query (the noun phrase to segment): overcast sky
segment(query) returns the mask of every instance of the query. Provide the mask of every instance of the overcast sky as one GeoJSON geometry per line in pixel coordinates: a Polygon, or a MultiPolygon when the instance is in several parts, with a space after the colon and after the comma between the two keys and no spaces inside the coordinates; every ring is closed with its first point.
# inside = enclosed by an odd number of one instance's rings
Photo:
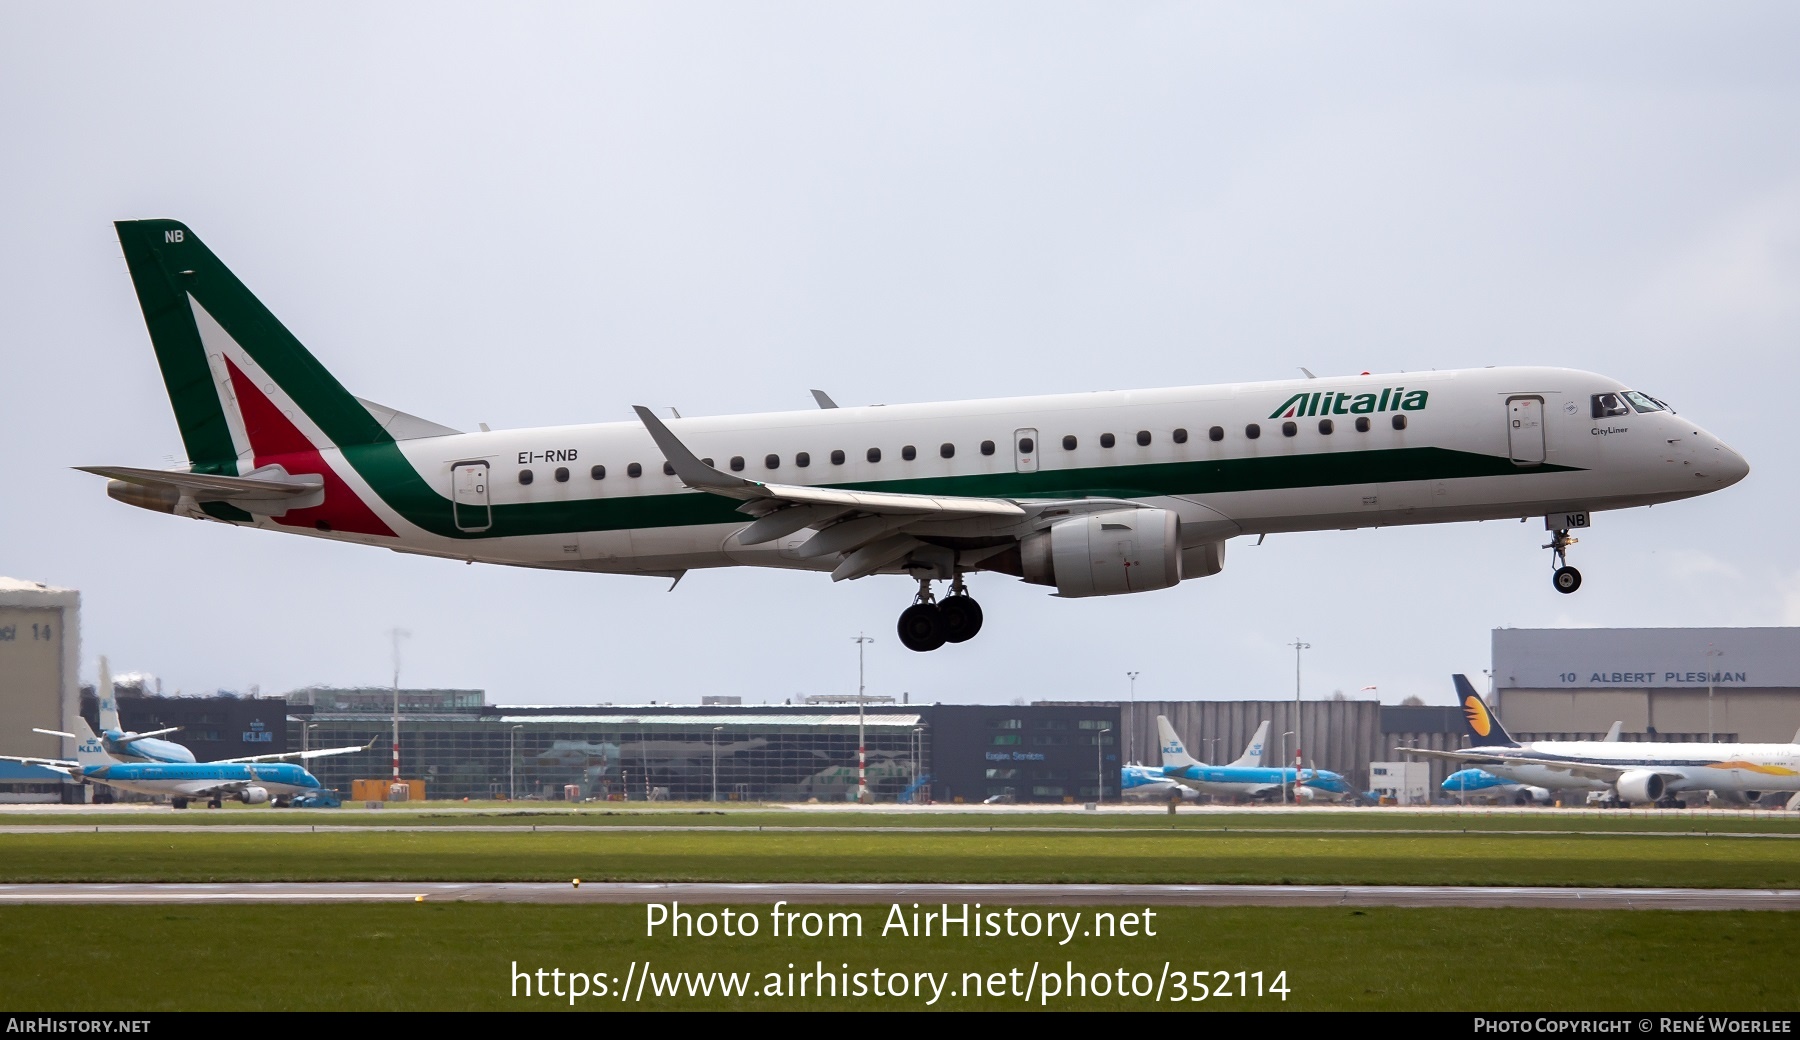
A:
{"type": "Polygon", "coordinates": [[[403,627],[402,684],[485,688],[496,703],[688,702],[724,692],[759,701],[855,689],[857,632],[867,631],[870,691],[949,701],[1125,696],[1131,669],[1141,698],[1292,697],[1295,636],[1307,640],[1305,691],[1451,703],[1448,673],[1484,669],[1494,626],[1800,625],[1794,394],[1800,355],[1800,13],[1794,4],[414,4],[12,4],[0,5],[0,191],[8,226],[0,261],[0,573],[82,590],[84,680],[100,653],[186,692],[390,681],[389,629],[403,627]],[[78,464],[169,465],[184,454],[110,221],[151,216],[183,219],[356,394],[465,430],[628,419],[636,402],[698,415],[804,408],[815,385],[847,404],[1011,395],[1480,365],[1547,364],[1598,370],[1666,399],[1749,458],[1749,479],[1707,499],[1599,516],[1572,555],[1587,581],[1574,597],[1554,592],[1541,524],[1495,523],[1280,536],[1232,542],[1223,574],[1146,595],[1070,602],[998,574],[972,580],[988,619],[978,640],[921,656],[900,648],[893,627],[911,582],[738,569],[691,573],[683,582],[476,566],[161,516],[112,502],[78,464]]]}

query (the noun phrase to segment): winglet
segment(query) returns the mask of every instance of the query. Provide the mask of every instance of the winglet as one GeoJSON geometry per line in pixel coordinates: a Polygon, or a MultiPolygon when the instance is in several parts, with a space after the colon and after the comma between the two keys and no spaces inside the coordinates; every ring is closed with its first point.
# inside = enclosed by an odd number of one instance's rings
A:
{"type": "Polygon", "coordinates": [[[1518,747],[1518,742],[1511,737],[1483,699],[1475,690],[1465,675],[1459,673],[1452,676],[1459,702],[1465,719],[1467,732],[1475,746],[1499,746],[1518,747]]]}
{"type": "Polygon", "coordinates": [[[1617,742],[1620,740],[1622,731],[1622,720],[1615,720],[1606,735],[1602,738],[1603,742],[1617,742]]]}
{"type": "Polygon", "coordinates": [[[840,407],[825,391],[818,389],[812,389],[811,392],[820,409],[836,409],[840,407]]]}
{"type": "Polygon", "coordinates": [[[658,447],[684,484],[690,488],[742,499],[769,497],[769,493],[760,484],[719,471],[707,465],[683,444],[663,422],[645,406],[634,406],[634,410],[658,447]]]}

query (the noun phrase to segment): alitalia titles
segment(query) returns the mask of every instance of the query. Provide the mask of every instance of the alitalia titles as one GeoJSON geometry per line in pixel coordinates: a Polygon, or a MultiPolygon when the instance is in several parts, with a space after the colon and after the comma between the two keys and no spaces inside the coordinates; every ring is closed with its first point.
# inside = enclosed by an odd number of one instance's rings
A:
{"type": "Polygon", "coordinates": [[[1324,415],[1344,415],[1396,411],[1416,411],[1426,409],[1429,391],[1421,390],[1408,391],[1403,387],[1383,388],[1378,394],[1373,392],[1360,393],[1321,391],[1295,393],[1270,414],[1269,419],[1310,417],[1324,415]]]}

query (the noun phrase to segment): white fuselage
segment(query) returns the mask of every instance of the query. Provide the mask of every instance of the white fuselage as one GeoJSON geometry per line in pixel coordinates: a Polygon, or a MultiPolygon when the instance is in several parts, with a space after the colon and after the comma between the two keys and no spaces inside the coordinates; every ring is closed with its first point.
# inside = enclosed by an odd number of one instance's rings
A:
{"type": "Polygon", "coordinates": [[[1734,792],[1800,791],[1800,744],[1712,743],[1647,743],[1600,741],[1534,741],[1518,747],[1482,749],[1501,757],[1481,760],[1481,769],[1514,782],[1555,790],[1560,789],[1600,791],[1612,789],[1612,783],[1574,775],[1549,765],[1506,764],[1505,756],[1592,764],[1652,771],[1664,777],[1669,792],[1706,791],[1734,792]]]}
{"type": "MultiPolygon", "coordinates": [[[[1184,548],[1220,542],[1235,535],[1540,516],[1564,511],[1627,508],[1693,497],[1733,484],[1748,471],[1744,461],[1704,429],[1669,410],[1594,419],[1590,397],[1626,388],[1603,375],[1556,368],[1492,368],[679,419],[668,425],[694,453],[752,481],[1013,499],[1116,498],[1175,512],[1184,548]],[[1541,431],[1514,427],[1520,407],[1541,420],[1541,431]],[[1294,418],[1270,416],[1304,393],[1294,418]]],[[[697,568],[740,565],[832,570],[835,555],[805,558],[795,551],[816,532],[805,530],[750,547],[733,537],[751,518],[732,511],[738,503],[689,489],[670,473],[643,424],[623,422],[442,436],[400,441],[399,452],[433,494],[455,501],[457,480],[465,480],[454,528],[428,529],[372,467],[329,447],[323,460],[356,491],[396,536],[314,530],[260,515],[247,522],[258,526],[473,561],[603,572],[667,574],[697,568]]],[[[979,548],[1019,537],[1009,517],[984,517],[913,526],[909,533],[979,548]]]]}

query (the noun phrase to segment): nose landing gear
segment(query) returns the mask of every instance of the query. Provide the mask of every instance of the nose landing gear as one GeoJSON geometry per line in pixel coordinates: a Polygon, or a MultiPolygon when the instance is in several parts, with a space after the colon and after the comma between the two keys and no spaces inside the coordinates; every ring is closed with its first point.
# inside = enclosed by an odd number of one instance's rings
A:
{"type": "Polygon", "coordinates": [[[898,635],[902,645],[915,652],[929,652],[949,643],[965,642],[975,636],[982,626],[983,612],[978,603],[968,595],[963,576],[959,574],[952,580],[948,596],[941,603],[935,599],[929,577],[919,578],[919,591],[913,605],[902,612],[898,622],[898,635]]]}
{"type": "Polygon", "coordinates": [[[1576,544],[1580,540],[1570,537],[1567,528],[1553,530],[1552,542],[1542,547],[1552,550],[1556,566],[1553,572],[1553,584],[1557,591],[1564,594],[1572,594],[1581,587],[1582,577],[1577,569],[1567,564],[1566,553],[1569,546],[1576,544]]]}

